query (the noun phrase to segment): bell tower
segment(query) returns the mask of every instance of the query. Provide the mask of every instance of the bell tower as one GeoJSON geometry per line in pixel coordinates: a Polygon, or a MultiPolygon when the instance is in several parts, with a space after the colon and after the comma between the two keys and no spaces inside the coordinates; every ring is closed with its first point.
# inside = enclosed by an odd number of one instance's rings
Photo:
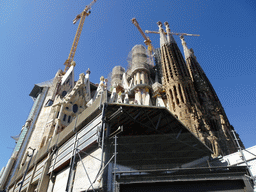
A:
{"type": "Polygon", "coordinates": [[[165,24],[167,36],[166,36],[161,22],[158,22],[160,37],[160,41],[161,57],[163,73],[164,81],[163,83],[165,88],[169,109],[175,116],[193,132],[198,136],[198,132],[192,124],[191,119],[191,113],[193,113],[193,106],[198,103],[198,101],[191,78],[190,77],[189,72],[183,57],[173,37],[170,32],[169,24],[167,22],[163,23],[165,24]]]}
{"type": "MultiPolygon", "coordinates": [[[[194,53],[193,49],[188,49],[188,48],[183,36],[180,36],[181,40],[184,51],[185,58],[187,66],[193,83],[196,91],[198,95],[200,104],[204,117],[206,124],[210,127],[210,131],[214,137],[216,137],[218,144],[222,150],[222,153],[227,154],[231,153],[236,151],[236,145],[234,142],[233,134],[231,132],[233,128],[230,124],[224,110],[216,93],[212,85],[198,62],[194,53]]],[[[206,130],[201,130],[203,133],[206,130]]],[[[240,144],[242,147],[243,145],[241,142],[240,144]]]]}

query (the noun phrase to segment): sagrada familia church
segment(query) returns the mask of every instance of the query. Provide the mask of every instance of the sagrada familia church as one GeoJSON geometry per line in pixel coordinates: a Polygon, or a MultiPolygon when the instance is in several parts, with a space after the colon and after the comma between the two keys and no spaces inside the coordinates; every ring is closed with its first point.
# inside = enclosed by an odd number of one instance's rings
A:
{"type": "Polygon", "coordinates": [[[198,62],[193,50],[188,48],[183,36],[180,37],[184,53],[184,57],[170,31],[168,23],[158,23],[160,38],[160,48],[155,50],[153,65],[146,48],[142,45],[136,45],[132,48],[129,58],[127,70],[120,66],[113,67],[110,81],[101,76],[98,85],[90,82],[90,70],[80,74],[78,81],[74,79],[75,62],[73,61],[65,73],[59,69],[53,79],[34,86],[30,94],[34,101],[33,106],[25,123],[16,139],[16,145],[12,155],[5,168],[2,169],[0,177],[0,190],[13,192],[20,191],[32,192],[79,191],[144,191],[182,191],[186,185],[191,189],[207,191],[210,186],[213,192],[221,189],[228,191],[251,191],[252,181],[244,175],[248,174],[247,167],[233,167],[219,161],[220,157],[237,151],[239,146],[244,147],[238,135],[230,123],[218,97],[212,85],[198,62]]]}

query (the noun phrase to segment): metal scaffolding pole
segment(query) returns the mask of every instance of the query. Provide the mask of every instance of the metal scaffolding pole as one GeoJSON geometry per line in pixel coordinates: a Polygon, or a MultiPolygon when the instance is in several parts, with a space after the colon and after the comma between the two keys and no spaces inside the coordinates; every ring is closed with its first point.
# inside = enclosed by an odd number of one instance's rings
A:
{"type": "MultiPolygon", "coordinates": [[[[105,115],[106,105],[108,104],[104,103],[103,105],[102,112],[102,133],[101,144],[99,140],[99,148],[100,146],[102,150],[101,159],[101,163],[100,168],[93,182],[91,183],[90,184],[89,188],[87,190],[91,187],[92,187],[93,183],[95,183],[97,179],[101,173],[102,168],[104,171],[105,167],[103,167],[103,163],[104,149],[105,133],[106,122],[105,115]]],[[[102,98],[103,92],[101,96],[100,109],[102,105],[101,101],[102,103],[102,98]]],[[[107,95],[107,92],[106,93],[107,95]]]]}
{"type": "Polygon", "coordinates": [[[234,130],[232,130],[232,132],[234,136],[236,142],[240,153],[241,153],[242,157],[242,159],[245,163],[248,169],[248,171],[250,175],[249,177],[253,180],[254,186],[256,183],[255,182],[255,178],[254,178],[247,161],[245,157],[241,147],[236,136],[236,134],[234,130]]]}
{"type": "Polygon", "coordinates": [[[117,137],[115,134],[115,138],[114,136],[115,140],[114,151],[114,176],[113,187],[113,191],[116,192],[117,190],[116,176],[116,172],[117,166],[116,168],[117,154],[117,137]]]}
{"type": "Polygon", "coordinates": [[[73,181],[74,177],[74,170],[76,158],[76,152],[78,151],[76,151],[78,143],[78,135],[77,131],[74,130],[76,129],[77,117],[76,115],[76,117],[75,124],[73,130],[74,131],[75,131],[75,136],[74,146],[72,152],[72,154],[70,162],[70,168],[67,182],[66,187],[66,192],[71,192],[72,190],[73,181]]]}
{"type": "Polygon", "coordinates": [[[66,192],[71,192],[72,190],[73,181],[74,177],[74,169],[76,162],[76,148],[78,144],[77,137],[78,134],[76,132],[74,147],[71,158],[70,164],[70,168],[69,172],[68,179],[66,187],[66,192]]]}
{"type": "Polygon", "coordinates": [[[20,187],[19,192],[21,192],[24,181],[29,168],[29,166],[31,162],[32,158],[34,154],[34,151],[37,149],[33,149],[30,147],[28,148],[32,150],[32,154],[27,156],[31,157],[30,158],[30,159],[25,172],[22,180],[19,184],[20,184],[20,187]]]}
{"type": "MultiPolygon", "coordinates": [[[[78,154],[79,157],[83,167],[86,173],[88,179],[90,183],[91,188],[92,186],[93,191],[95,191],[93,187],[93,185],[90,178],[88,173],[85,167],[81,157],[79,153],[78,154]]],[[[88,191],[87,189],[86,191],[88,191]]]]}

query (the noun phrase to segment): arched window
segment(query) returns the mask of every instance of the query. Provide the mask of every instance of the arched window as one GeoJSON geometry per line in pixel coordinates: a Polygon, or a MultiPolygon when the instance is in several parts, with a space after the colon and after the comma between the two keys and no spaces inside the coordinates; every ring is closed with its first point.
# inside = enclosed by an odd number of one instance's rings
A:
{"type": "Polygon", "coordinates": [[[179,105],[180,101],[179,103],[179,99],[177,93],[176,86],[173,86],[174,90],[174,94],[176,101],[177,105],[179,105]]]}
{"type": "Polygon", "coordinates": [[[67,93],[67,91],[63,91],[62,93],[62,97],[66,97],[65,96],[67,93]]]}
{"type": "Polygon", "coordinates": [[[73,111],[75,114],[78,110],[78,106],[79,105],[75,104],[73,106],[73,111]]]}

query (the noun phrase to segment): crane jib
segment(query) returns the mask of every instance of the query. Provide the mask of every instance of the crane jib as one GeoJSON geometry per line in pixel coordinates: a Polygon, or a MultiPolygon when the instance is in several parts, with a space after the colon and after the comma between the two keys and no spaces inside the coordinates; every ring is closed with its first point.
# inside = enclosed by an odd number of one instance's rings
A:
{"type": "Polygon", "coordinates": [[[83,27],[85,19],[85,17],[89,15],[92,12],[88,11],[97,0],[93,0],[88,6],[86,6],[82,13],[81,13],[78,15],[76,17],[73,21],[73,25],[74,24],[80,19],[80,20],[76,33],[68,58],[64,64],[65,65],[64,74],[69,69],[70,65],[74,58],[76,50],[80,37],[83,27]]]}

